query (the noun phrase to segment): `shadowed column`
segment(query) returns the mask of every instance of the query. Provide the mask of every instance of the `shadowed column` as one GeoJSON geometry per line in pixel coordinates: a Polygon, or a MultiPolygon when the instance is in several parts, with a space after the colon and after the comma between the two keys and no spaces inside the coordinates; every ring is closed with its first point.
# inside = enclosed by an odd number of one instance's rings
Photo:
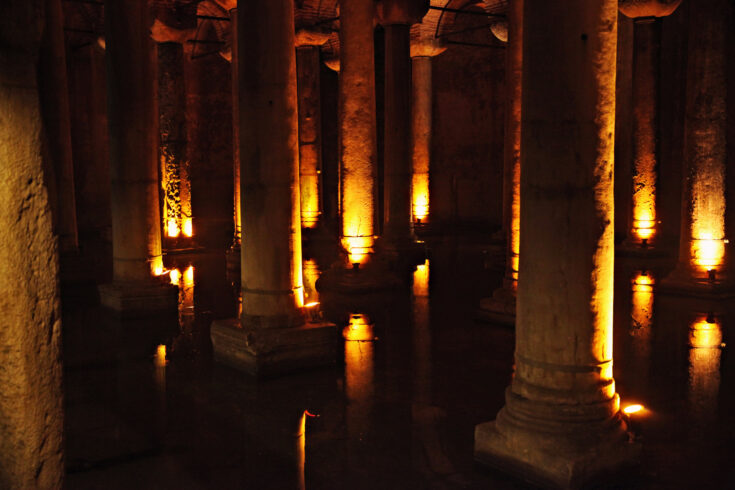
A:
{"type": "Polygon", "coordinates": [[[156,49],[150,34],[150,15],[147,1],[137,0],[123,3],[109,0],[105,2],[105,14],[108,116],[110,136],[111,201],[113,246],[113,283],[100,286],[100,297],[102,304],[124,314],[131,315],[161,311],[175,312],[177,304],[177,289],[154,277],[163,274],[157,166],[159,144],[156,64],[156,49]]]}
{"type": "Polygon", "coordinates": [[[0,306],[4,312],[0,331],[0,488],[13,490],[62,488],[64,478],[61,344],[61,331],[58,278],[57,239],[53,236],[51,214],[42,161],[42,123],[37,82],[40,43],[44,20],[44,0],[6,2],[0,8],[0,201],[0,277],[0,306]]]}
{"type": "Polygon", "coordinates": [[[219,361],[258,376],[266,376],[311,366],[333,363],[336,357],[335,326],[322,323],[305,323],[302,272],[296,71],[293,5],[292,0],[273,0],[253,3],[247,10],[238,10],[239,26],[250,25],[249,29],[238,29],[241,186],[243,236],[241,250],[242,316],[238,319],[218,321],[212,324],[211,335],[215,357],[219,361]],[[257,23],[246,24],[253,18],[258,19],[257,23]]]}
{"type": "Polygon", "coordinates": [[[637,457],[638,447],[631,445],[620,411],[612,369],[613,262],[614,258],[613,161],[614,139],[617,1],[568,0],[561,9],[555,1],[524,0],[523,88],[520,275],[516,329],[515,374],[506,394],[506,403],[493,422],[477,425],[475,435],[475,460],[515,473],[525,479],[565,488],[582,486],[631,462],[637,457]]]}

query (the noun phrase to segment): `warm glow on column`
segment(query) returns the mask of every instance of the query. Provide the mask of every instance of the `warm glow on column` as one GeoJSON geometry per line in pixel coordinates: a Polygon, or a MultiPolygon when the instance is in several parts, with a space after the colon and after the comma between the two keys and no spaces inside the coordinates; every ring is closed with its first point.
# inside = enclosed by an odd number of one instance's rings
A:
{"type": "Polygon", "coordinates": [[[373,249],[374,237],[371,235],[367,236],[349,235],[347,231],[345,231],[346,235],[342,238],[342,244],[348,255],[349,262],[353,264],[357,263],[361,264],[366,262],[369,255],[373,253],[373,249]]]}
{"type": "Polygon", "coordinates": [[[157,255],[159,256],[154,256],[151,260],[151,271],[154,276],[160,276],[164,274],[165,270],[163,264],[163,260],[161,255],[157,255]]]}
{"type": "Polygon", "coordinates": [[[305,490],[306,486],[305,481],[305,470],[306,448],[306,410],[300,418],[298,432],[296,436],[296,454],[299,484],[298,485],[298,490],[305,490]]]}
{"type": "Polygon", "coordinates": [[[154,363],[156,367],[163,367],[167,365],[166,354],[167,350],[166,345],[162,344],[157,346],[156,353],[154,357],[154,363]]]}
{"type": "Polygon", "coordinates": [[[691,252],[694,263],[698,268],[704,271],[716,270],[722,264],[725,254],[725,245],[728,241],[724,239],[724,215],[718,224],[720,229],[717,233],[706,231],[695,231],[691,246],[691,252]]]}
{"type": "Polygon", "coordinates": [[[413,175],[412,186],[412,191],[413,195],[412,200],[414,221],[419,222],[425,222],[429,212],[429,177],[428,173],[416,173],[413,175]]]}
{"type": "Polygon", "coordinates": [[[193,227],[192,218],[184,218],[183,221],[183,227],[182,231],[185,236],[188,237],[192,237],[193,235],[193,227]]]}
{"type": "Polygon", "coordinates": [[[189,180],[188,162],[180,162],[162,150],[161,161],[161,185],[163,192],[163,218],[166,236],[170,238],[176,238],[183,234],[188,237],[193,236],[191,205],[191,186],[189,180]]]}
{"type": "Polygon", "coordinates": [[[303,173],[303,169],[300,177],[302,193],[301,196],[301,224],[303,228],[316,228],[318,224],[320,215],[319,206],[319,175],[315,174],[311,175],[303,173]]]}
{"type": "Polygon", "coordinates": [[[166,235],[169,237],[174,238],[178,237],[180,233],[180,229],[178,223],[178,221],[174,218],[169,218],[166,224],[166,235]]]}

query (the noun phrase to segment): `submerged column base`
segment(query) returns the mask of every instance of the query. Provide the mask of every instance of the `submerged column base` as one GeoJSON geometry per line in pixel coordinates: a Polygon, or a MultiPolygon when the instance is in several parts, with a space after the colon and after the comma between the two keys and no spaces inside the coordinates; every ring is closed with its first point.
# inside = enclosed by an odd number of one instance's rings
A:
{"type": "Polygon", "coordinates": [[[583,488],[602,482],[614,481],[624,477],[626,472],[637,469],[641,445],[631,442],[624,422],[618,414],[611,420],[594,423],[582,421],[573,422],[571,414],[567,414],[569,421],[560,421],[551,426],[546,422],[542,428],[529,419],[508,416],[506,407],[499,412],[497,420],[477,425],[475,429],[474,460],[481,464],[490,466],[534,484],[554,488],[583,488]]]}
{"type": "Polygon", "coordinates": [[[663,248],[658,244],[644,244],[626,238],[625,240],[616,246],[615,251],[617,257],[625,257],[650,259],[667,258],[672,257],[674,251],[663,248]]]}
{"type": "Polygon", "coordinates": [[[337,357],[337,337],[335,325],[323,322],[308,323],[295,327],[250,329],[243,328],[239,319],[214,320],[211,327],[211,337],[215,360],[256,377],[269,377],[305,369],[335,364],[337,357]]]}
{"type": "Polygon", "coordinates": [[[394,290],[401,286],[401,282],[385,263],[373,263],[347,269],[340,263],[325,271],[316,282],[317,291],[321,293],[331,293],[349,295],[360,295],[370,293],[379,293],[394,290]]]}
{"type": "Polygon", "coordinates": [[[427,257],[426,247],[423,242],[418,242],[408,237],[394,239],[386,238],[382,239],[376,248],[379,254],[390,264],[396,264],[400,267],[407,266],[416,266],[424,263],[427,257]]]}
{"type": "Polygon", "coordinates": [[[178,307],[178,287],[156,279],[151,279],[150,281],[132,282],[116,282],[100,285],[99,290],[101,304],[125,317],[133,317],[166,314],[176,314],[178,307]]]}
{"type": "Polygon", "coordinates": [[[712,278],[699,278],[695,277],[687,270],[678,267],[665,278],[656,286],[656,292],[664,295],[693,297],[705,299],[723,300],[735,297],[735,279],[729,275],[715,273],[712,278]]]}
{"type": "Polygon", "coordinates": [[[496,289],[491,297],[482,298],[478,309],[476,313],[476,318],[480,321],[494,323],[509,326],[514,326],[516,317],[516,294],[509,288],[504,286],[496,289]]]}

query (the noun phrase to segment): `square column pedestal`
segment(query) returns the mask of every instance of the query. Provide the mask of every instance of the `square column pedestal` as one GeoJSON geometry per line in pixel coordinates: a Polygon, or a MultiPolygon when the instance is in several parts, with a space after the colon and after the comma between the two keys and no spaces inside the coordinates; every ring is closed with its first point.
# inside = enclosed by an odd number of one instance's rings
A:
{"type": "Polygon", "coordinates": [[[305,369],[334,364],[337,357],[337,334],[335,325],[322,322],[306,323],[300,326],[269,327],[257,328],[243,328],[239,319],[215,320],[211,327],[211,337],[215,360],[219,362],[257,377],[269,377],[305,369]]]}
{"type": "MultiPolygon", "coordinates": [[[[498,412],[497,420],[480,424],[475,427],[474,457],[477,462],[511,474],[521,479],[542,487],[571,489],[584,488],[608,482],[624,480],[626,471],[635,474],[641,448],[639,444],[631,442],[624,421],[618,417],[603,423],[573,423],[561,420],[555,426],[544,420],[541,428],[530,419],[526,420],[509,415],[507,407],[498,412]]],[[[510,393],[509,388],[506,398],[521,398],[510,393]]],[[[548,409],[558,414],[558,408],[550,405],[548,409]]]]}
{"type": "Polygon", "coordinates": [[[99,286],[100,301],[103,306],[111,309],[123,317],[136,317],[154,315],[176,314],[178,306],[178,287],[167,283],[162,280],[151,279],[151,281],[139,282],[116,282],[105,284],[99,286]]]}

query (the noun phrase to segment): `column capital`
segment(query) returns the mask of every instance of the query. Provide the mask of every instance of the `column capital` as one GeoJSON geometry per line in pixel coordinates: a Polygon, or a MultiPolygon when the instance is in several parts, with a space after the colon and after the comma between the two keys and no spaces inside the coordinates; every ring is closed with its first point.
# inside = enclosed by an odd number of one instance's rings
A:
{"type": "Polygon", "coordinates": [[[678,7],[682,0],[619,0],[618,4],[620,12],[630,18],[655,17],[664,17],[673,13],[678,7]]]}
{"type": "Polygon", "coordinates": [[[430,3],[429,0],[379,0],[376,4],[377,17],[378,21],[381,25],[401,24],[408,25],[414,24],[420,22],[421,20],[428,11],[430,3]]]}
{"type": "Polygon", "coordinates": [[[442,43],[439,39],[415,39],[411,41],[410,50],[410,54],[411,58],[422,57],[433,57],[442,53],[447,49],[447,46],[442,43]]]}
{"type": "Polygon", "coordinates": [[[327,31],[316,28],[302,28],[296,28],[295,39],[295,44],[297,48],[307,46],[323,46],[329,39],[331,33],[327,31]]]}

